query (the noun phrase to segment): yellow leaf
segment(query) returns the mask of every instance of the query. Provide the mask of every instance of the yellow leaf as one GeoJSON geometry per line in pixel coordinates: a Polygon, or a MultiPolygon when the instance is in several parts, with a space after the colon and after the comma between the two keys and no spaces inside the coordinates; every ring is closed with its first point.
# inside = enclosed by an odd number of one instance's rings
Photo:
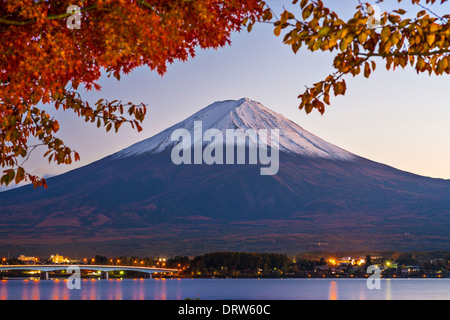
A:
{"type": "Polygon", "coordinates": [[[358,40],[360,44],[364,44],[366,41],[368,36],[367,34],[363,32],[364,33],[362,33],[358,36],[358,40]]]}
{"type": "Polygon", "coordinates": [[[428,45],[431,46],[432,46],[433,42],[434,44],[435,38],[435,34],[428,34],[426,37],[428,45]]]}
{"type": "Polygon", "coordinates": [[[389,39],[391,32],[389,27],[387,26],[383,28],[381,34],[381,41],[385,42],[389,39]]]}
{"type": "Polygon", "coordinates": [[[430,27],[430,32],[433,33],[435,33],[438,29],[439,31],[439,25],[435,23],[433,23],[430,27]]]}

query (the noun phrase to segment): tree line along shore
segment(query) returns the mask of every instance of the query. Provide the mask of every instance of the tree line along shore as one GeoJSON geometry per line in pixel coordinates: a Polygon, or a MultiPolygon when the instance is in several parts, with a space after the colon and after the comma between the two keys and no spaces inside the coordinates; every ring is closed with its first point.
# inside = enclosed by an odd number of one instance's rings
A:
{"type": "MultiPolygon", "coordinates": [[[[328,278],[340,277],[345,278],[359,278],[368,277],[367,268],[371,265],[377,266],[380,271],[382,277],[424,277],[445,278],[449,276],[450,264],[450,252],[444,251],[435,251],[431,252],[363,252],[337,253],[319,252],[301,253],[295,256],[289,256],[285,254],[273,253],[231,252],[214,252],[196,256],[151,257],[142,258],[130,256],[108,257],[100,255],[90,258],[77,259],[62,258],[62,263],[83,264],[154,267],[178,269],[177,273],[155,273],[153,277],[229,278],[328,278]]],[[[50,259],[32,257],[26,262],[23,255],[17,258],[2,258],[2,264],[30,264],[31,259],[33,264],[50,264],[59,262],[54,260],[52,255],[50,259]]],[[[119,272],[111,272],[111,277],[128,278],[144,277],[138,272],[123,271],[119,272]]],[[[10,271],[3,274],[2,276],[14,277],[27,276],[27,271],[10,271]]],[[[55,272],[55,276],[64,276],[65,272],[55,272]]],[[[96,273],[86,273],[86,276],[96,277],[96,273]]]]}

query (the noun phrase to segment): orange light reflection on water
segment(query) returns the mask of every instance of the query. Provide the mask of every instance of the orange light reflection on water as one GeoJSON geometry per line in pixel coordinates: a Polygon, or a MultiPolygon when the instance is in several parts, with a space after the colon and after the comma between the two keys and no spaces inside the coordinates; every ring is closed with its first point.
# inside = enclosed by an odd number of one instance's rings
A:
{"type": "Polygon", "coordinates": [[[33,288],[31,294],[31,299],[34,300],[39,300],[40,298],[40,291],[39,280],[33,279],[33,288]]]}
{"type": "Polygon", "coordinates": [[[5,283],[0,286],[0,300],[7,300],[8,296],[7,287],[6,289],[6,284],[7,280],[1,280],[2,283],[5,283]]]}
{"type": "Polygon", "coordinates": [[[337,285],[337,281],[331,281],[330,284],[329,296],[329,300],[338,300],[337,285]]]}

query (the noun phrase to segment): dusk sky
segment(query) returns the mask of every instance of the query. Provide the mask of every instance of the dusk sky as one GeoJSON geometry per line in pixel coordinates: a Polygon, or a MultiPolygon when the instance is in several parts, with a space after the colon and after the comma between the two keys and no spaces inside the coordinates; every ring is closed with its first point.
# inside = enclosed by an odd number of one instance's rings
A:
{"type": "MultiPolygon", "coordinates": [[[[437,76],[419,75],[411,68],[386,71],[382,60],[377,60],[377,69],[369,79],[359,76],[355,78],[347,77],[347,94],[331,100],[332,106],[327,108],[323,116],[316,111],[309,115],[298,109],[299,101],[297,97],[308,86],[323,79],[333,71],[331,54],[318,52],[313,54],[303,49],[296,54],[286,45],[282,43],[283,34],[279,38],[273,35],[273,26],[266,24],[257,24],[249,34],[246,30],[232,35],[232,45],[216,50],[198,51],[196,57],[186,62],[177,62],[169,66],[167,73],[162,77],[147,68],[136,69],[128,75],[123,75],[120,81],[103,77],[99,83],[103,89],[99,92],[83,93],[83,97],[94,103],[101,98],[148,104],[147,116],[141,134],[125,126],[116,134],[86,123],[69,112],[54,112],[52,106],[45,107],[61,122],[59,136],[66,144],[80,153],[81,160],[70,166],[51,166],[36,154],[28,164],[29,171],[42,175],[52,175],[73,169],[112,154],[134,143],[150,137],[216,101],[247,97],[257,101],[292,120],[310,132],[344,149],[360,156],[420,175],[450,179],[450,94],[448,76],[437,76]]],[[[352,0],[324,1],[333,6],[340,15],[352,14],[357,1],[352,0]]],[[[290,2],[272,1],[268,3],[277,11],[281,13],[281,6],[290,2]]],[[[393,7],[381,3],[381,10],[389,10],[393,7]]],[[[386,1],[398,7],[397,1],[386,1]]],[[[299,8],[292,10],[298,15],[299,8]]]]}

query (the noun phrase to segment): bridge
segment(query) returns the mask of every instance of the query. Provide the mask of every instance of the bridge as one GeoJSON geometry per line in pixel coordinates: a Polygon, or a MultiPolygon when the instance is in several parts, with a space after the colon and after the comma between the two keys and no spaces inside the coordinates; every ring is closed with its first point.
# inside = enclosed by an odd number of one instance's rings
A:
{"type": "Polygon", "coordinates": [[[108,272],[115,271],[130,271],[148,273],[150,278],[152,273],[157,273],[178,272],[178,269],[161,268],[149,267],[127,266],[98,265],[78,265],[56,264],[49,265],[0,265],[0,271],[22,270],[33,271],[41,271],[41,279],[48,279],[48,274],[49,272],[65,270],[71,273],[79,267],[79,270],[100,271],[102,272],[102,278],[108,279],[108,272]]]}

